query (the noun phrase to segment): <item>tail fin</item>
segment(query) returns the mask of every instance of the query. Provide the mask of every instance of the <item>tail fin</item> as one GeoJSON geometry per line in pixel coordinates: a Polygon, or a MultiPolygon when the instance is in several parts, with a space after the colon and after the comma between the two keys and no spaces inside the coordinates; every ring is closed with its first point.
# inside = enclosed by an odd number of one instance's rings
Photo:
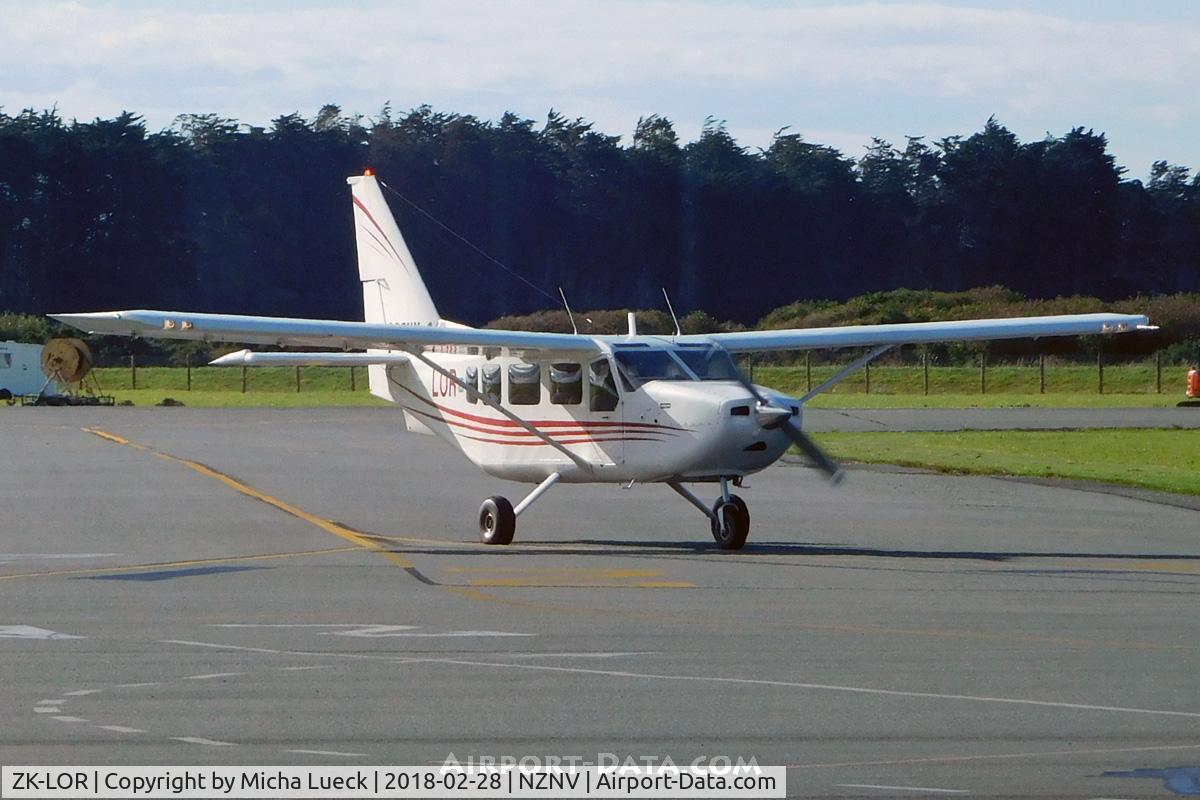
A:
{"type": "Polygon", "coordinates": [[[351,187],[355,221],[358,263],[364,301],[364,321],[376,323],[437,325],[439,315],[372,172],[368,169],[363,175],[346,178],[351,187]]]}

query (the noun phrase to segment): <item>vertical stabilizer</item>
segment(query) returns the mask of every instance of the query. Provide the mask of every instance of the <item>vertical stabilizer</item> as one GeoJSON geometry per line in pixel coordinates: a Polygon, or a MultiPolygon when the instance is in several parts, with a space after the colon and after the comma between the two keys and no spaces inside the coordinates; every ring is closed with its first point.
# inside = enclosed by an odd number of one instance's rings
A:
{"type": "Polygon", "coordinates": [[[438,325],[439,316],[373,173],[368,169],[363,175],[347,178],[352,190],[359,271],[364,301],[364,321],[373,323],[438,325]]]}

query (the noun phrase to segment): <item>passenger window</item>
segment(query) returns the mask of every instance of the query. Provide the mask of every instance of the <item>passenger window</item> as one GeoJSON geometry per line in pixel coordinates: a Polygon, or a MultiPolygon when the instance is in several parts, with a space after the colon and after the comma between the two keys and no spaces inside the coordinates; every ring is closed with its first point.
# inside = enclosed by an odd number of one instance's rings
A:
{"type": "Polygon", "coordinates": [[[537,405],[540,401],[540,380],[541,370],[538,364],[529,364],[517,363],[509,366],[509,402],[514,405],[537,405]]]}
{"type": "Polygon", "coordinates": [[[467,391],[467,399],[468,403],[475,404],[479,401],[476,393],[479,389],[479,370],[477,366],[471,366],[466,368],[464,381],[473,391],[467,391]]]}
{"type": "Polygon", "coordinates": [[[555,363],[550,365],[550,402],[559,405],[575,405],[582,402],[582,371],[580,363],[555,363]]]}
{"type": "Polygon", "coordinates": [[[483,365],[482,372],[482,383],[481,394],[487,399],[499,403],[501,396],[501,370],[499,365],[493,364],[483,365]]]}
{"type": "Polygon", "coordinates": [[[607,359],[599,359],[589,364],[590,406],[591,411],[611,411],[616,408],[618,401],[618,395],[610,364],[607,359]]]}

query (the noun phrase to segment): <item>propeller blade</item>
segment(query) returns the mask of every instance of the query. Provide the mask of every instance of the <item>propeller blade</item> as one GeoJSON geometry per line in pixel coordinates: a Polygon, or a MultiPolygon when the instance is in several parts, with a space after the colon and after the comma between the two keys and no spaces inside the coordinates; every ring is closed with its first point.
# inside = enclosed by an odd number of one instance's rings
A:
{"type": "MultiPolygon", "coordinates": [[[[806,434],[788,418],[784,420],[779,426],[793,443],[800,449],[817,468],[823,471],[834,485],[840,483],[844,475],[843,471],[839,465],[829,456],[806,434]]],[[[745,389],[750,392],[761,406],[770,407],[770,402],[757,390],[734,361],[735,370],[738,380],[745,389]]]]}
{"type": "Polygon", "coordinates": [[[781,427],[787,435],[815,466],[825,472],[831,483],[835,485],[839,484],[845,475],[842,468],[829,456],[806,434],[791,422],[786,422],[781,427]]]}

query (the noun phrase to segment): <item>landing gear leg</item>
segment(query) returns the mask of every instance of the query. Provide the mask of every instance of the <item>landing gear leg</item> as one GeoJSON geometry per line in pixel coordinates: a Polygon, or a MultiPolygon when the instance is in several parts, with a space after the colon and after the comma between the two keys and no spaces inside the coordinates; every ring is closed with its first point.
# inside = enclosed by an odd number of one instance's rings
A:
{"type": "Polygon", "coordinates": [[[561,478],[561,473],[555,472],[547,477],[514,508],[508,499],[501,496],[493,496],[485,499],[480,508],[479,517],[480,540],[485,544],[494,545],[506,545],[511,543],[514,537],[516,518],[529,507],[561,478]]]}
{"type": "Polygon", "coordinates": [[[737,550],[743,547],[748,536],[750,524],[748,509],[744,501],[738,496],[729,492],[728,481],[724,476],[720,481],[721,485],[721,495],[716,501],[711,509],[694,494],[677,481],[667,481],[670,487],[709,518],[713,538],[721,549],[730,550],[737,550]]]}

